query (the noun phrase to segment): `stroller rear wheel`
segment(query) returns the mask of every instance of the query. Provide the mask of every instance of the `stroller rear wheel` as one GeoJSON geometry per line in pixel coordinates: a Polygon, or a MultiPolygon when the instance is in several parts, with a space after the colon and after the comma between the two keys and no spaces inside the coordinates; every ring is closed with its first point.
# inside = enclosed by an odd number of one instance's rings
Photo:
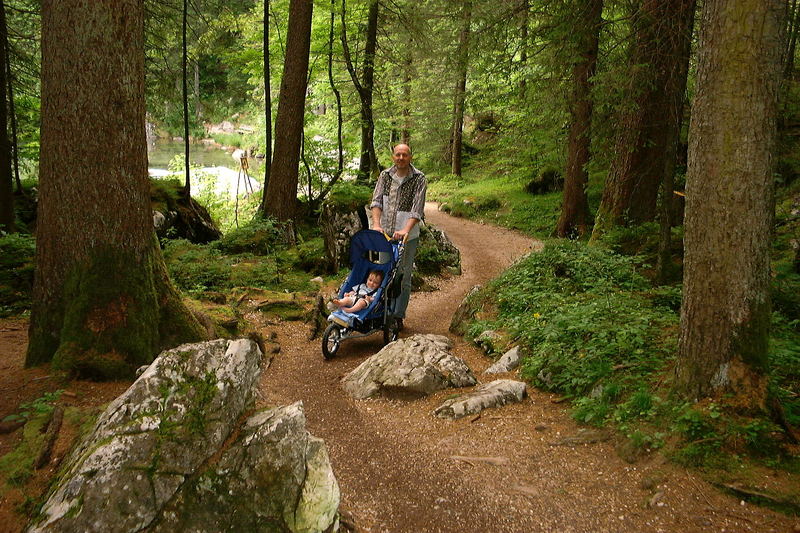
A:
{"type": "Polygon", "coordinates": [[[340,327],[336,324],[330,324],[325,331],[322,338],[322,352],[325,359],[332,359],[338,350],[342,340],[342,333],[340,327]]]}
{"type": "Polygon", "coordinates": [[[384,345],[388,344],[398,339],[399,333],[399,328],[396,319],[392,319],[384,325],[383,331],[384,341],[384,345]]]}

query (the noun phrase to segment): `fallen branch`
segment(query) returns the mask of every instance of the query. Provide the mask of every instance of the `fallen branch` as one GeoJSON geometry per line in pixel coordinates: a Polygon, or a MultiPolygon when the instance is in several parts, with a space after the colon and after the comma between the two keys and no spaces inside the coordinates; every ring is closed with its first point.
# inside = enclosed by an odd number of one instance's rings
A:
{"type": "Polygon", "coordinates": [[[451,459],[464,462],[471,465],[471,466],[475,466],[474,462],[475,463],[481,462],[495,466],[499,466],[504,465],[509,463],[509,458],[500,456],[496,457],[472,456],[459,456],[451,456],[451,459]]]}

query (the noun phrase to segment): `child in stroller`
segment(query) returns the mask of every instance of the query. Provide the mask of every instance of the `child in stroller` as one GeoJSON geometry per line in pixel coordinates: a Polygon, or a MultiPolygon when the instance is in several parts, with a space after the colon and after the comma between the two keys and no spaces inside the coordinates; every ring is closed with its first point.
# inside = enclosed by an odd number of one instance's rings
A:
{"type": "Polygon", "coordinates": [[[374,299],[374,295],[380,287],[382,281],[384,277],[383,271],[377,270],[372,270],[369,274],[366,282],[355,286],[341,298],[335,298],[332,300],[333,304],[339,307],[342,311],[350,313],[355,313],[367,307],[374,299]]]}
{"type": "Polygon", "coordinates": [[[382,232],[371,230],[358,231],[351,239],[350,250],[351,271],[332,303],[340,306],[328,316],[329,325],[322,337],[322,352],[326,359],[332,358],[338,350],[343,341],[352,338],[363,337],[379,331],[383,331],[385,345],[398,338],[398,324],[391,314],[400,290],[400,281],[397,267],[403,252],[403,243],[390,241],[382,232]],[[363,284],[368,289],[362,298],[350,294],[354,289],[358,289],[363,284]]]}

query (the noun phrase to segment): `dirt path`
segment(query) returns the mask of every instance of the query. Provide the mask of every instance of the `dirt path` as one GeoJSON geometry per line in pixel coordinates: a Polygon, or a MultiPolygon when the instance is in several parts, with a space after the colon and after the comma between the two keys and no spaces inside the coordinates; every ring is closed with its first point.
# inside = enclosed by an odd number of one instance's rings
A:
{"type": "MultiPolygon", "coordinates": [[[[353,400],[339,387],[340,378],[382,347],[382,335],[347,341],[332,361],[323,361],[318,340],[309,343],[303,330],[289,324],[277,326],[278,340],[283,348],[261,380],[261,403],[274,405],[303,400],[311,433],[325,439],[342,493],[342,511],[358,532],[432,532],[613,531],[618,532],[793,531],[798,522],[764,509],[744,504],[719,492],[655,454],[629,465],[616,455],[613,441],[572,447],[550,445],[561,436],[574,434],[578,429],[563,406],[552,403],[552,395],[529,388],[530,397],[523,403],[488,412],[476,420],[447,421],[431,416],[431,411],[454,392],[444,391],[416,401],[353,400]],[[453,456],[488,457],[494,461],[452,459],[453,456]]],[[[530,239],[509,231],[449,217],[430,204],[426,208],[427,221],[445,230],[462,254],[463,275],[444,283],[437,292],[413,295],[403,336],[419,333],[448,334],[455,342],[455,354],[465,359],[478,376],[491,362],[476,349],[447,333],[451,317],[466,291],[499,273],[534,244],[530,239]]]]}

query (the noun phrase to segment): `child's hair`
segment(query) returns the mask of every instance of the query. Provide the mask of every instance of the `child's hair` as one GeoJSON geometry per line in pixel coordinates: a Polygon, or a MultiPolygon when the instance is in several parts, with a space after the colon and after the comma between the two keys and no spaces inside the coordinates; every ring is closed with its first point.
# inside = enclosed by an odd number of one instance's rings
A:
{"type": "Polygon", "coordinates": [[[369,271],[368,276],[373,274],[377,276],[382,280],[383,280],[384,274],[384,272],[376,269],[377,270],[373,270],[369,271]]]}

